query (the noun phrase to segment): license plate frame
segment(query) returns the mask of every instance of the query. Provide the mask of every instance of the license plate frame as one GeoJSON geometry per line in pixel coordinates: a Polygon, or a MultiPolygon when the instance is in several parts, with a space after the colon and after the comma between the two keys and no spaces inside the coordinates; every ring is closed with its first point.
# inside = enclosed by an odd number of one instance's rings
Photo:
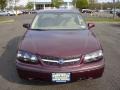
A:
{"type": "Polygon", "coordinates": [[[57,82],[59,83],[62,82],[60,83],[65,82],[70,82],[71,78],[71,73],[52,73],[52,82],[57,82]]]}

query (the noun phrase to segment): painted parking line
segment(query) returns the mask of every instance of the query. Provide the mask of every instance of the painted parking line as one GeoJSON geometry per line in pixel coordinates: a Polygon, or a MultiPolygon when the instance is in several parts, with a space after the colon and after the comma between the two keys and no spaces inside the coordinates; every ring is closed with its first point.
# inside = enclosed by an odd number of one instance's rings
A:
{"type": "Polygon", "coordinates": [[[11,20],[0,21],[0,24],[5,23],[11,23],[15,21],[16,20],[11,19],[11,20]]]}

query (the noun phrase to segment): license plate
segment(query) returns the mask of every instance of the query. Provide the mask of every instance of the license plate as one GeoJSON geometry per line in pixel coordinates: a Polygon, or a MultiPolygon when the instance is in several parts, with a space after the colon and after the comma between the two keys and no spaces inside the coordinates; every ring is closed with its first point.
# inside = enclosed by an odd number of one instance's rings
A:
{"type": "Polygon", "coordinates": [[[55,82],[69,82],[70,80],[70,73],[52,73],[52,81],[55,82]]]}

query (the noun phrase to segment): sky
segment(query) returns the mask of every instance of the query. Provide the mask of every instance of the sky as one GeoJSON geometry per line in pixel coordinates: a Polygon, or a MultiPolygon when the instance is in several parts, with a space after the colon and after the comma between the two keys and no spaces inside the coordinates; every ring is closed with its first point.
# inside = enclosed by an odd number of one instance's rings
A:
{"type": "MultiPolygon", "coordinates": [[[[18,5],[26,5],[28,1],[29,0],[20,0],[18,3],[18,5]]],[[[98,2],[112,2],[114,0],[98,0],[98,2]]]]}
{"type": "Polygon", "coordinates": [[[98,0],[98,2],[112,2],[114,0],[98,0]]]}
{"type": "Polygon", "coordinates": [[[28,1],[29,0],[21,0],[16,4],[21,5],[26,5],[28,1]]]}

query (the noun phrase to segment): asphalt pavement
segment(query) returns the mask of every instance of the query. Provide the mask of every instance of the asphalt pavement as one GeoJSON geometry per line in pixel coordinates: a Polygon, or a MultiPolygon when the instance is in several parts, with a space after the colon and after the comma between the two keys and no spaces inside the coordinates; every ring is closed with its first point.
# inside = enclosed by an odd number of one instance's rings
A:
{"type": "Polygon", "coordinates": [[[92,80],[83,80],[75,82],[64,84],[55,84],[46,82],[36,81],[29,81],[21,80],[18,76],[16,72],[15,61],[16,52],[17,46],[21,36],[24,34],[25,30],[22,26],[23,23],[30,23],[34,17],[34,15],[23,15],[19,16],[14,16],[8,17],[14,19],[14,22],[10,23],[6,23],[0,24],[0,90],[120,90],[120,23],[96,23],[96,27],[93,30],[103,46],[106,66],[105,67],[105,71],[102,77],[98,79],[92,80]]]}

